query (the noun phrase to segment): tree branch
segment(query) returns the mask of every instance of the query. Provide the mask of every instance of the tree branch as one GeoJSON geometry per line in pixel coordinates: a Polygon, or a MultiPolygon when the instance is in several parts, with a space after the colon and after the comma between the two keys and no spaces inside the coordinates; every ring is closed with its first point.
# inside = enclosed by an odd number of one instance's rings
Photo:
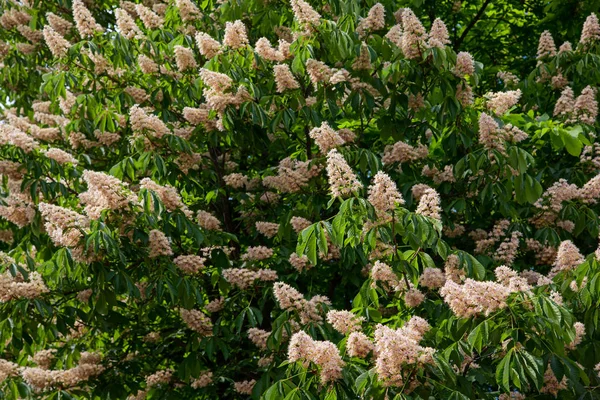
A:
{"type": "Polygon", "coordinates": [[[472,29],[482,16],[485,11],[487,7],[491,2],[491,0],[485,0],[482,6],[477,13],[473,19],[465,29],[459,38],[454,45],[454,50],[457,51],[460,46],[463,42],[470,30],[472,29]]]}

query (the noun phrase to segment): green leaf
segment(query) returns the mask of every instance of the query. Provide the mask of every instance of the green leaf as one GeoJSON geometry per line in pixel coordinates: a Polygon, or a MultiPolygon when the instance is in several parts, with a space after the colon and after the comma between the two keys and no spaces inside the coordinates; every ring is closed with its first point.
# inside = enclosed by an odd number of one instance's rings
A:
{"type": "Polygon", "coordinates": [[[499,363],[496,369],[496,381],[505,392],[510,392],[510,383],[511,367],[510,365],[513,352],[512,348],[499,363]]]}
{"type": "Polygon", "coordinates": [[[581,131],[581,127],[577,126],[578,129],[561,130],[561,135],[566,147],[567,151],[572,155],[578,158],[583,148],[583,143],[579,138],[579,134],[581,131]]]}
{"type": "Polygon", "coordinates": [[[476,349],[478,353],[481,353],[482,347],[488,343],[489,335],[489,325],[487,319],[478,325],[468,336],[467,341],[471,346],[472,349],[476,349]]]}

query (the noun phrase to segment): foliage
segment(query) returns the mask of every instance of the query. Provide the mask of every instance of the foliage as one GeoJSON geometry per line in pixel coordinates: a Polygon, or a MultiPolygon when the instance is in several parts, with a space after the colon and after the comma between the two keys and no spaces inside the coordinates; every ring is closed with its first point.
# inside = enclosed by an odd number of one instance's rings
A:
{"type": "Polygon", "coordinates": [[[5,398],[114,398],[395,399],[598,398],[600,280],[599,237],[600,151],[596,138],[600,30],[591,1],[568,19],[557,21],[563,2],[529,2],[527,13],[514,2],[412,2],[422,13],[426,30],[412,11],[394,5],[343,1],[316,3],[247,1],[214,3],[183,0],[139,3],[108,1],[5,2],[0,20],[1,88],[4,110],[0,127],[1,219],[0,387],[5,398]],[[540,39],[546,10],[553,33],[572,40],[572,47],[558,50],[547,34],[540,39]],[[513,69],[517,75],[497,75],[500,66],[513,69]]]}

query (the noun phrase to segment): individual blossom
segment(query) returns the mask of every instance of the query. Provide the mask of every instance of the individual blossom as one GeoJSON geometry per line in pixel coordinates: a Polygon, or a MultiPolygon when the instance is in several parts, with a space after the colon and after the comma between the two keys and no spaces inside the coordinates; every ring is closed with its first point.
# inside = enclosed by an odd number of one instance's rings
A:
{"type": "Polygon", "coordinates": [[[155,343],[159,341],[161,337],[160,332],[154,331],[155,332],[150,332],[144,336],[142,340],[147,343],[155,343]]]}
{"type": "Polygon", "coordinates": [[[234,22],[226,22],[225,31],[223,40],[223,44],[233,49],[238,49],[244,47],[249,44],[246,29],[246,28],[242,21],[238,20],[234,22]]]}
{"type": "Polygon", "coordinates": [[[311,29],[311,28],[320,24],[321,15],[314,10],[310,5],[310,4],[303,0],[289,0],[296,20],[307,29],[311,29]]]}
{"type": "Polygon", "coordinates": [[[433,189],[429,189],[424,192],[420,199],[419,203],[415,212],[418,214],[437,220],[441,220],[441,214],[440,216],[441,209],[440,204],[441,202],[439,194],[433,189]]]}
{"type": "Polygon", "coordinates": [[[20,25],[16,27],[20,34],[33,44],[38,44],[43,38],[43,34],[41,31],[32,29],[27,25],[20,25]]]}
{"type": "Polygon", "coordinates": [[[73,107],[76,104],[77,98],[75,95],[68,90],[65,90],[65,97],[59,97],[59,105],[64,114],[66,115],[70,114],[71,111],[73,107]]]}
{"type": "Polygon", "coordinates": [[[524,132],[511,124],[505,124],[502,129],[501,132],[505,140],[511,143],[518,143],[530,137],[524,132]]]}
{"type": "Polygon", "coordinates": [[[442,49],[447,45],[451,43],[449,39],[449,34],[446,26],[442,20],[438,18],[436,18],[433,23],[429,34],[429,38],[428,43],[429,47],[436,47],[442,49]]]}
{"type": "Polygon", "coordinates": [[[389,145],[385,147],[382,159],[383,164],[389,164],[397,162],[400,163],[413,162],[427,157],[429,153],[428,146],[420,144],[415,147],[405,142],[399,141],[393,145],[389,145]]]}
{"type": "Polygon", "coordinates": [[[89,227],[89,219],[75,211],[47,203],[42,202],[37,206],[45,222],[45,228],[52,241],[56,246],[75,247],[83,237],[83,231],[89,227]]]}
{"type": "Polygon", "coordinates": [[[348,82],[352,81],[353,77],[352,79],[350,72],[345,69],[341,68],[343,69],[338,70],[330,76],[329,83],[335,85],[339,83],[348,82]]]}
{"type": "Polygon", "coordinates": [[[352,70],[368,70],[372,69],[371,58],[370,52],[366,43],[362,41],[358,56],[355,60],[352,65],[352,70]]]}
{"type": "Polygon", "coordinates": [[[452,72],[458,77],[462,78],[466,75],[473,75],[475,72],[474,58],[467,52],[459,52],[457,55],[456,63],[454,68],[452,72]]]}
{"type": "Polygon", "coordinates": [[[10,180],[17,181],[21,180],[23,177],[23,165],[20,163],[7,160],[0,160],[0,175],[6,175],[10,180]]]}
{"type": "Polygon", "coordinates": [[[2,124],[0,127],[0,145],[8,144],[19,148],[23,150],[24,152],[29,153],[39,148],[40,145],[39,142],[26,133],[15,127],[9,124],[2,124]]]}
{"type": "Polygon", "coordinates": [[[503,81],[505,86],[514,86],[518,85],[519,81],[519,78],[514,74],[510,72],[506,71],[500,71],[497,73],[497,77],[503,81]]]}
{"type": "Polygon", "coordinates": [[[271,355],[262,357],[257,361],[257,365],[262,368],[265,368],[272,364],[274,360],[274,356],[272,353],[271,355]]]}
{"type": "Polygon", "coordinates": [[[312,222],[307,219],[300,217],[295,216],[291,218],[290,223],[291,224],[294,231],[298,234],[306,228],[311,225],[312,225],[312,222]]]}
{"type": "Polygon", "coordinates": [[[412,308],[417,307],[422,303],[424,302],[425,296],[422,292],[415,288],[411,288],[405,292],[404,299],[405,303],[407,306],[412,308]]]}
{"type": "Polygon", "coordinates": [[[508,265],[512,265],[516,257],[518,250],[519,244],[519,240],[522,236],[521,232],[513,231],[510,238],[502,242],[496,251],[494,255],[494,260],[502,262],[508,265]]]}
{"type": "Polygon", "coordinates": [[[198,32],[195,37],[196,43],[198,47],[200,54],[208,59],[212,58],[219,54],[221,50],[221,44],[216,40],[209,35],[203,32],[198,32]]]}
{"type": "MultiPolygon", "coordinates": [[[[9,245],[11,245],[14,239],[14,235],[12,231],[7,229],[4,229],[0,230],[0,242],[3,242],[9,245]]],[[[2,213],[0,210],[0,217],[2,213]]]]}
{"type": "Polygon", "coordinates": [[[130,108],[129,117],[129,121],[134,132],[140,132],[147,131],[157,138],[161,138],[165,135],[170,133],[170,131],[164,123],[155,115],[149,114],[142,108],[137,105],[135,105],[130,108]]]}
{"type": "Polygon", "coordinates": [[[465,82],[462,82],[457,85],[455,94],[456,98],[462,107],[468,107],[474,103],[474,97],[472,89],[469,84],[465,82]]]}
{"type": "Polygon", "coordinates": [[[351,332],[349,336],[346,344],[346,348],[349,356],[354,357],[362,358],[366,358],[374,349],[374,344],[364,333],[360,332],[351,332]]]}
{"type": "Polygon", "coordinates": [[[287,64],[278,64],[273,67],[275,80],[276,84],[277,92],[282,93],[288,90],[292,90],[300,88],[299,84],[291,72],[287,64]]]}
{"type": "Polygon", "coordinates": [[[447,280],[445,284],[440,290],[440,294],[445,301],[456,316],[460,318],[468,318],[480,314],[488,315],[493,312],[506,307],[506,301],[511,292],[510,288],[495,282],[481,282],[470,279],[466,279],[464,285],[460,285],[451,280],[447,280]]]}
{"type": "Polygon", "coordinates": [[[559,246],[557,254],[556,259],[550,272],[548,277],[552,278],[560,272],[565,271],[572,271],[586,260],[580,252],[578,248],[569,240],[564,240],[559,246]]]}
{"type": "Polygon", "coordinates": [[[61,58],[66,56],[68,50],[71,46],[71,43],[69,42],[62,36],[51,27],[47,25],[43,29],[43,36],[46,43],[52,54],[56,58],[61,58]]]}
{"type": "Polygon", "coordinates": [[[294,334],[291,339],[288,348],[288,361],[295,362],[303,358],[306,358],[306,355],[309,354],[313,343],[313,339],[304,331],[299,331],[294,334]]]}
{"type": "Polygon", "coordinates": [[[422,53],[422,50],[425,46],[425,42],[427,38],[427,33],[421,22],[416,16],[413,11],[408,8],[405,8],[402,13],[403,34],[401,48],[404,55],[407,59],[414,59],[420,57],[422,53]]]}
{"type": "Polygon", "coordinates": [[[322,61],[318,61],[314,59],[308,59],[306,62],[306,71],[311,81],[316,88],[318,83],[329,82],[332,77],[334,73],[332,69],[324,63],[322,61]]]}
{"type": "Polygon", "coordinates": [[[279,224],[275,223],[260,221],[255,223],[255,224],[257,231],[269,238],[272,238],[277,235],[277,234],[279,230],[279,224]]]}
{"type": "Polygon", "coordinates": [[[304,332],[301,331],[296,333],[291,337],[288,352],[288,361],[293,362],[301,360],[306,360],[318,365],[320,372],[320,379],[322,384],[327,384],[342,378],[342,370],[345,364],[341,357],[337,348],[332,342],[326,341],[318,341],[314,340],[304,332]]]}
{"type": "Polygon", "coordinates": [[[334,329],[342,334],[346,335],[352,332],[360,330],[361,324],[365,319],[356,315],[351,312],[343,310],[342,311],[334,310],[330,310],[327,314],[326,318],[329,323],[334,327],[334,329]]]}
{"type": "Polygon", "coordinates": [[[575,336],[572,342],[570,342],[567,346],[566,344],[566,348],[570,350],[574,350],[582,341],[584,336],[585,336],[585,326],[583,323],[579,322],[575,322],[573,326],[573,327],[575,331],[575,336]]]}
{"type": "Polygon", "coordinates": [[[552,36],[548,30],[546,30],[540,35],[539,42],[537,52],[537,60],[556,56],[557,51],[556,50],[556,46],[552,37],[552,36]]]}
{"type": "Polygon", "coordinates": [[[125,37],[130,40],[135,38],[139,39],[143,37],[143,33],[142,32],[135,22],[135,21],[128,12],[120,8],[116,8],[115,12],[117,27],[120,33],[125,37]]]}
{"type": "Polygon", "coordinates": [[[200,76],[203,81],[207,85],[212,89],[218,92],[223,92],[231,87],[234,81],[228,76],[224,74],[216,72],[204,68],[200,68],[200,76]]]}
{"type": "Polygon", "coordinates": [[[409,110],[416,112],[424,108],[425,106],[425,100],[422,94],[420,93],[414,94],[409,92],[408,97],[408,106],[409,110]]]}
{"type": "Polygon", "coordinates": [[[244,175],[240,173],[233,173],[225,176],[223,178],[224,181],[227,186],[238,189],[246,188],[247,187],[249,183],[249,178],[244,175]]]}
{"type": "Polygon", "coordinates": [[[585,49],[589,48],[593,43],[597,42],[600,38],[600,24],[596,15],[592,12],[586,19],[583,26],[582,33],[580,39],[580,45],[585,49]]]}
{"type": "Polygon", "coordinates": [[[446,165],[443,170],[440,171],[436,166],[430,167],[429,165],[425,165],[422,170],[421,174],[432,179],[434,183],[439,185],[444,182],[456,182],[453,172],[453,165],[446,165]]]}
{"type": "Polygon", "coordinates": [[[287,284],[280,282],[275,282],[273,289],[273,293],[278,303],[282,309],[289,311],[294,311],[298,313],[301,324],[307,324],[312,322],[316,323],[320,323],[322,320],[321,312],[324,304],[327,305],[331,305],[331,303],[327,297],[323,296],[313,296],[310,300],[306,300],[302,294],[287,284]]]}
{"type": "Polygon", "coordinates": [[[46,13],[46,18],[50,27],[58,33],[63,36],[67,35],[74,25],[69,21],[68,21],[61,17],[51,12],[46,13]]]}
{"type": "Polygon", "coordinates": [[[249,287],[256,281],[271,282],[277,280],[278,278],[276,271],[265,269],[260,269],[256,271],[245,268],[230,268],[222,270],[223,278],[233,286],[237,287],[242,290],[243,290],[249,287]]]}
{"type": "Polygon", "coordinates": [[[204,308],[210,313],[214,313],[218,312],[222,310],[225,304],[225,297],[221,297],[217,299],[215,299],[206,304],[204,308]]]}
{"type": "Polygon", "coordinates": [[[562,380],[559,382],[549,364],[544,374],[544,380],[542,388],[540,390],[541,393],[550,394],[557,398],[559,391],[567,389],[567,377],[563,376],[562,380]]]}
{"type": "Polygon", "coordinates": [[[60,149],[56,148],[48,148],[45,152],[46,157],[50,158],[60,164],[65,164],[69,163],[75,166],[78,164],[78,161],[70,154],[60,149]]]}
{"type": "Polygon", "coordinates": [[[271,332],[267,331],[257,328],[251,328],[247,330],[248,337],[252,343],[262,350],[267,350],[267,340],[271,333],[271,332]]]}
{"type": "Polygon", "coordinates": [[[327,172],[329,180],[330,191],[334,197],[344,197],[356,192],[363,187],[358,179],[341,154],[335,149],[331,149],[327,155],[327,172]]]}
{"type": "Polygon", "coordinates": [[[371,269],[370,274],[371,278],[373,281],[373,285],[379,282],[383,287],[387,291],[399,291],[404,290],[405,286],[404,282],[401,283],[397,275],[393,271],[390,266],[377,260],[371,269]]]}
{"type": "Polygon", "coordinates": [[[268,248],[264,246],[255,246],[253,247],[248,247],[245,253],[240,257],[244,261],[260,261],[265,260],[273,256],[273,250],[268,248]]]}
{"type": "Polygon", "coordinates": [[[385,36],[385,37],[397,47],[401,48],[402,44],[402,38],[403,32],[402,25],[400,24],[396,24],[391,28],[385,36]]]}
{"type": "Polygon", "coordinates": [[[51,365],[54,360],[56,352],[56,349],[48,349],[46,350],[41,350],[35,353],[33,357],[32,356],[33,361],[37,364],[39,368],[46,369],[46,370],[50,369],[51,365]]]}
{"type": "Polygon", "coordinates": [[[127,184],[115,177],[101,172],[86,170],[83,173],[83,178],[88,187],[88,190],[79,194],[79,199],[85,206],[86,214],[91,218],[98,218],[103,210],[124,210],[129,208],[132,203],[136,201],[135,197],[131,191],[127,188],[127,184]]]}
{"type": "Polygon", "coordinates": [[[159,370],[153,374],[146,376],[145,380],[148,388],[156,387],[156,386],[168,384],[172,380],[173,371],[169,370],[159,370]]]}
{"type": "Polygon", "coordinates": [[[571,117],[574,112],[575,108],[575,100],[573,91],[570,87],[566,87],[561,93],[561,95],[557,101],[554,110],[553,115],[567,118],[571,117]]]}
{"type": "Polygon", "coordinates": [[[497,150],[504,154],[505,150],[503,137],[500,133],[499,127],[497,122],[493,118],[487,114],[482,112],[479,119],[479,142],[488,150],[497,150]]]}
{"type": "Polygon", "coordinates": [[[190,386],[194,389],[198,389],[206,387],[213,383],[213,373],[210,371],[202,371],[199,377],[192,380],[190,386]]]}
{"type": "Polygon", "coordinates": [[[172,212],[178,209],[184,211],[185,214],[189,213],[187,206],[183,202],[176,188],[168,185],[164,186],[158,184],[149,178],[143,178],[140,182],[140,188],[145,189],[154,193],[161,201],[167,210],[167,211],[172,212]]]}
{"type": "MultiPolygon", "coordinates": [[[[281,62],[285,60],[286,56],[283,52],[278,49],[273,48],[269,40],[265,37],[261,37],[255,44],[255,50],[258,55],[262,58],[266,60],[277,62],[281,62]]],[[[280,47],[282,46],[281,43],[288,43],[282,40],[280,42],[280,47]]]]}
{"type": "Polygon", "coordinates": [[[561,71],[558,71],[556,75],[552,77],[551,81],[551,85],[553,89],[562,89],[568,85],[568,79],[563,75],[561,71]]]}
{"type": "Polygon", "coordinates": [[[498,267],[494,270],[498,282],[508,288],[512,292],[522,292],[529,291],[531,287],[526,276],[520,276],[517,272],[506,266],[504,265],[498,267]]]}
{"type": "Polygon", "coordinates": [[[155,229],[150,231],[149,236],[149,258],[155,258],[161,256],[169,256],[173,255],[173,253],[169,240],[166,235],[162,232],[155,229]]]}
{"type": "Polygon", "coordinates": [[[420,346],[419,343],[422,339],[423,333],[417,330],[409,321],[402,327],[395,330],[381,324],[377,325],[374,335],[375,343],[375,347],[374,352],[376,356],[375,369],[384,387],[394,386],[395,387],[402,387],[408,377],[407,370],[411,370],[415,367],[434,363],[433,357],[434,349],[420,346]]]}
{"type": "Polygon", "coordinates": [[[253,380],[249,380],[238,382],[234,382],[234,390],[240,394],[247,395],[251,395],[254,387],[256,383],[256,380],[252,379],[253,380]]]}
{"type": "Polygon", "coordinates": [[[559,51],[558,53],[560,54],[573,51],[572,45],[570,42],[566,41],[559,47],[559,51]]]}
{"type": "Polygon", "coordinates": [[[385,10],[384,6],[380,3],[376,3],[369,11],[366,18],[361,19],[356,29],[360,37],[364,37],[367,33],[383,29],[385,26],[385,10]]]}
{"type": "Polygon", "coordinates": [[[458,256],[454,254],[450,254],[447,258],[444,265],[444,271],[446,278],[446,280],[450,280],[456,283],[460,283],[464,281],[466,276],[465,271],[460,268],[460,260],[458,256]]]}
{"type": "Polygon", "coordinates": [[[404,199],[398,191],[396,185],[387,174],[380,170],[375,176],[372,184],[368,190],[368,200],[378,212],[384,213],[395,209],[396,205],[404,205],[404,199]]]}
{"type": "Polygon", "coordinates": [[[310,179],[320,175],[321,171],[321,167],[309,161],[302,161],[288,157],[280,161],[277,171],[277,175],[264,177],[262,182],[265,187],[275,189],[284,193],[295,193],[301,191],[308,183],[310,179]]]}
{"type": "Polygon", "coordinates": [[[214,216],[208,212],[202,210],[198,210],[196,218],[200,227],[207,230],[211,230],[220,231],[221,229],[221,222],[214,216]]]}
{"type": "Polygon", "coordinates": [[[292,266],[299,272],[303,272],[305,270],[309,269],[313,266],[312,265],[309,261],[308,257],[306,255],[298,256],[298,254],[294,253],[292,253],[289,258],[289,261],[292,266]]]}
{"type": "Polygon", "coordinates": [[[91,289],[86,289],[79,292],[78,293],[76,297],[78,301],[82,302],[87,304],[93,293],[93,290],[91,289]]]}
{"type": "Polygon", "coordinates": [[[184,272],[188,274],[194,274],[198,272],[206,267],[204,263],[206,260],[205,258],[197,255],[183,255],[176,257],[173,261],[176,266],[184,272]]]}
{"type": "Polygon", "coordinates": [[[337,131],[333,130],[325,120],[320,127],[315,127],[309,132],[309,136],[313,139],[323,154],[327,154],[329,150],[333,149],[344,144],[345,143],[337,131]]]}
{"type": "MultiPolygon", "coordinates": [[[[46,285],[41,275],[36,271],[28,273],[28,280],[19,272],[15,277],[8,270],[1,274],[0,275],[0,302],[6,302],[12,300],[24,298],[27,299],[34,299],[39,297],[43,294],[48,293],[49,289],[46,285]]],[[[5,254],[0,253],[0,257],[5,254]]]]}
{"type": "Polygon", "coordinates": [[[150,95],[144,89],[132,86],[127,86],[124,90],[124,92],[131,96],[136,103],[141,104],[145,102],[150,99],[150,95]]]}
{"type": "Polygon", "coordinates": [[[96,23],[96,21],[89,10],[85,5],[82,0],[73,0],[72,4],[73,10],[73,17],[75,22],[76,28],[82,38],[85,38],[93,36],[95,32],[103,32],[104,28],[100,25],[96,23]]]}
{"type": "Polygon", "coordinates": [[[579,191],[579,196],[583,202],[595,204],[600,196],[600,173],[584,184],[584,185],[579,191]]]}
{"type": "MultiPolygon", "coordinates": [[[[188,174],[190,170],[199,170],[201,166],[200,167],[200,162],[202,159],[202,155],[198,153],[194,153],[190,154],[182,152],[174,161],[182,172],[184,174],[188,174]]],[[[174,132],[176,136],[178,132],[174,132]]]]}
{"type": "Polygon", "coordinates": [[[419,284],[424,287],[431,289],[436,289],[442,287],[446,281],[446,277],[444,273],[441,269],[437,268],[427,267],[423,271],[419,279],[419,284]]]}
{"type": "Polygon", "coordinates": [[[486,96],[488,100],[486,104],[488,109],[492,111],[499,116],[503,115],[512,107],[517,104],[522,94],[519,88],[518,90],[504,92],[488,93],[486,96]]]}
{"type": "Polygon", "coordinates": [[[157,29],[161,28],[164,22],[164,19],[158,15],[153,11],[147,7],[142,4],[136,4],[135,8],[138,15],[147,29],[157,29]]]}
{"type": "Polygon", "coordinates": [[[575,102],[574,109],[575,114],[578,120],[583,123],[593,125],[596,121],[598,113],[598,103],[595,98],[596,96],[596,90],[588,86],[582,90],[581,94],[577,98],[575,102]]]}
{"type": "Polygon", "coordinates": [[[189,328],[195,331],[200,334],[200,336],[204,337],[213,336],[213,325],[209,317],[202,312],[198,310],[191,309],[191,310],[180,308],[179,312],[182,319],[189,328]]]}
{"type": "Polygon", "coordinates": [[[183,72],[189,69],[197,68],[197,64],[193,54],[192,50],[183,46],[177,45],[174,48],[175,56],[177,67],[180,72],[183,72]]]}
{"type": "Polygon", "coordinates": [[[176,0],[175,3],[179,11],[181,17],[183,22],[188,22],[192,21],[201,17],[202,15],[198,7],[190,0],[176,0]]]}

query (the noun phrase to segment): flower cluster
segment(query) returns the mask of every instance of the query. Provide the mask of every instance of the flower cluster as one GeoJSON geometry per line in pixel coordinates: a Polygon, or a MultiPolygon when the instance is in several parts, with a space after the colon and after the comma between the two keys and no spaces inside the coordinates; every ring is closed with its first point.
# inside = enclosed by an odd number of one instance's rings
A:
{"type": "Polygon", "coordinates": [[[288,349],[288,361],[293,362],[301,360],[307,360],[317,365],[320,370],[320,378],[322,383],[326,384],[341,378],[342,369],[345,364],[341,357],[337,348],[334,343],[327,341],[320,341],[314,340],[307,334],[303,331],[295,333],[291,338],[288,349]]]}

